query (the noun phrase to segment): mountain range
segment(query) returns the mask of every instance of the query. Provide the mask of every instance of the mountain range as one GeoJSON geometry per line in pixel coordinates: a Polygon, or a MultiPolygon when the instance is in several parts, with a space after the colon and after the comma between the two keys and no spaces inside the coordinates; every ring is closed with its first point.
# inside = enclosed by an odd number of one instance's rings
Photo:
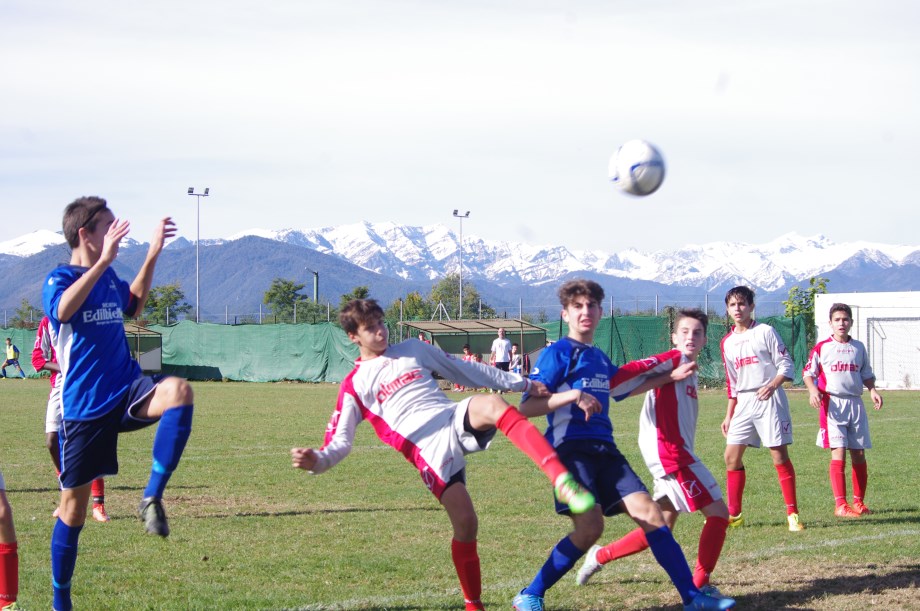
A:
{"type": "MultiPolygon", "coordinates": [[[[756,288],[760,302],[785,300],[791,285],[806,285],[810,276],[828,277],[831,292],[917,290],[920,286],[920,246],[891,245],[863,242],[836,243],[823,236],[803,237],[791,232],[765,244],[718,242],[650,252],[629,249],[615,253],[487,240],[465,234],[462,253],[464,283],[472,283],[486,302],[510,317],[533,307],[556,312],[555,288],[562,279],[580,276],[597,279],[613,297],[615,308],[648,310],[659,304],[703,305],[704,300],[720,302],[725,290],[740,283],[756,288]]],[[[321,301],[337,303],[340,296],[358,286],[368,286],[372,296],[387,304],[413,290],[426,294],[441,277],[458,271],[461,253],[456,235],[444,225],[414,227],[368,222],[316,229],[248,230],[223,239],[201,241],[199,264],[202,319],[222,323],[233,315],[257,313],[262,296],[274,278],[293,279],[305,285],[304,294],[312,296],[313,272],[319,276],[321,301]]],[[[4,280],[0,295],[0,309],[16,309],[24,299],[39,306],[41,281],[53,265],[69,260],[69,249],[60,233],[40,230],[0,244],[0,267],[4,280]]],[[[181,237],[168,244],[158,263],[154,284],[179,282],[189,303],[195,303],[195,244],[181,237]]],[[[115,271],[129,279],[146,255],[146,245],[128,239],[122,244],[115,271]]]]}

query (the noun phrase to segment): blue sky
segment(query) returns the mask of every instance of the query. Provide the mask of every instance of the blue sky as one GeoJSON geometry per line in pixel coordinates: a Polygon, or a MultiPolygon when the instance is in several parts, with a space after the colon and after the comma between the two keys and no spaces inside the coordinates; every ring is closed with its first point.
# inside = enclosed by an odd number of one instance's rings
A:
{"type": "Polygon", "coordinates": [[[445,0],[148,2],[103,0],[88,3],[6,0],[0,11],[0,202],[4,211],[0,242],[37,229],[59,229],[62,208],[78,195],[101,194],[119,215],[132,220],[132,237],[146,241],[157,218],[172,214],[186,238],[196,236],[195,199],[184,194],[189,186],[212,189],[201,205],[201,237],[214,239],[252,228],[316,228],[364,221],[460,227],[451,210],[471,210],[464,235],[609,251],[666,249],[720,240],[765,243],[785,233],[823,234],[834,240],[918,244],[915,165],[920,147],[920,4],[906,0],[765,1],[707,0],[449,2],[445,0]],[[643,200],[622,195],[607,180],[607,159],[620,143],[637,137],[657,144],[669,166],[661,191],[643,200]]]}

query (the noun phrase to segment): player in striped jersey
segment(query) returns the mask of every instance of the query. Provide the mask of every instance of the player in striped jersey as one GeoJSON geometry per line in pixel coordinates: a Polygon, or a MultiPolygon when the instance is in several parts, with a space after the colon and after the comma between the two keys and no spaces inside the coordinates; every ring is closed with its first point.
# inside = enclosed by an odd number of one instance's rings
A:
{"type": "Polygon", "coordinates": [[[884,402],[875,387],[875,379],[865,346],[860,342],[850,337],[849,332],[853,322],[850,306],[835,302],[830,309],[831,337],[818,342],[811,354],[803,372],[803,379],[809,391],[809,404],[819,411],[819,429],[817,446],[831,449],[829,474],[831,486],[835,499],[835,516],[847,518],[856,518],[871,512],[863,502],[868,478],[865,450],[871,448],[867,413],[861,397],[864,386],[869,389],[875,410],[880,410],[884,402]],[[847,449],[851,457],[853,492],[853,506],[847,503],[845,472],[847,449]]]}
{"type": "Polygon", "coordinates": [[[726,439],[725,461],[726,465],[726,492],[730,526],[740,526],[742,522],[742,495],[747,480],[742,457],[747,447],[760,447],[761,442],[769,448],[786,507],[788,530],[795,532],[805,529],[799,518],[797,506],[795,472],[787,450],[792,441],[792,424],[788,401],[782,386],[785,381],[792,380],[793,366],[791,358],[777,332],[770,326],[753,320],[754,292],[746,286],[739,286],[728,290],[725,299],[728,316],[736,323],[720,343],[725,370],[728,401],[726,415],[720,428],[726,439]]]}
{"type": "MultiPolygon", "coordinates": [[[[573,280],[563,284],[558,291],[563,318],[568,324],[568,335],[542,350],[529,379],[541,381],[554,394],[548,397],[524,396],[520,410],[530,417],[546,415],[548,425],[545,435],[557,450],[561,459],[582,485],[592,491],[598,503],[590,512],[571,516],[574,530],[559,541],[533,579],[512,601],[515,611],[543,611],[545,592],[559,581],[596,542],[604,531],[604,517],[625,513],[642,529],[656,559],[668,575],[679,594],[685,609],[728,609],[734,606],[734,599],[709,596],[694,585],[692,572],[661,511],[616,445],[609,413],[610,398],[617,400],[690,376],[696,367],[695,363],[678,364],[660,355],[616,367],[603,351],[593,345],[594,334],[601,317],[604,291],[595,281],[573,280]]],[[[556,512],[565,515],[571,512],[557,503],[556,512]]]]}
{"type": "MultiPolygon", "coordinates": [[[[690,377],[647,391],[640,416],[639,446],[647,466],[654,477],[653,499],[659,504],[668,527],[673,529],[679,513],[701,512],[706,518],[699,540],[698,554],[693,580],[695,586],[711,596],[719,596],[718,591],[709,584],[710,576],[719,558],[725,538],[729,515],[718,484],[710,472],[695,454],[694,445],[699,410],[698,397],[698,375],[694,372],[690,377]]],[[[679,311],[675,321],[672,342],[676,349],[660,356],[675,368],[684,363],[694,362],[706,343],[708,316],[698,308],[679,311]]],[[[585,562],[577,574],[577,584],[582,585],[607,562],[639,552],[649,547],[644,531],[638,527],[620,539],[603,547],[596,545],[587,553],[585,562]]]]}

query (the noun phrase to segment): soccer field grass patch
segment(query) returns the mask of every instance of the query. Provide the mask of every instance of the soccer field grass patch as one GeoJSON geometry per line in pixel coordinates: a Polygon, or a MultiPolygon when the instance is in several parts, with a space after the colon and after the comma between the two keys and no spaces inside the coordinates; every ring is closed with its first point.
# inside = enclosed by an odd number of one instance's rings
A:
{"type": "MultiPolygon", "coordinates": [[[[315,477],[290,467],[289,449],[294,446],[320,446],[338,392],[335,385],[289,384],[196,383],[195,425],[183,459],[163,498],[173,534],[166,540],[145,534],[135,512],[149,473],[154,428],[120,436],[120,475],[107,480],[106,497],[111,523],[87,522],[82,535],[72,594],[77,609],[458,609],[463,604],[450,555],[451,530],[447,516],[403,457],[377,440],[370,425],[359,426],[353,453],[332,471],[315,477]]],[[[748,475],[744,503],[745,526],[730,530],[713,581],[745,609],[920,608],[920,480],[913,423],[920,418],[916,392],[887,392],[885,409],[869,414],[874,447],[867,452],[870,477],[866,502],[876,513],[858,520],[835,519],[828,477],[828,453],[814,445],[818,419],[804,392],[791,391],[795,442],[789,450],[797,472],[799,505],[806,531],[789,534],[776,473],[766,449],[749,449],[744,457],[748,475]]],[[[468,485],[479,514],[484,603],[489,608],[508,608],[514,594],[527,584],[554,544],[571,529],[568,519],[553,514],[551,485],[535,466],[499,433],[489,451],[469,456],[468,485]]],[[[51,601],[49,543],[58,493],[43,434],[47,381],[0,381],[0,423],[4,436],[0,459],[14,513],[20,548],[20,603],[26,608],[48,608],[51,601]]],[[[607,564],[586,587],[575,586],[573,572],[547,594],[547,609],[678,609],[677,594],[648,551],[607,564]]],[[[725,392],[702,392],[697,449],[718,480],[724,484],[724,439],[718,429],[725,412],[725,392]]],[[[636,445],[640,399],[631,399],[611,406],[617,443],[646,482],[651,484],[636,445]]],[[[681,516],[674,533],[693,565],[702,516],[681,516]]],[[[608,518],[603,543],[623,535],[635,526],[627,517],[608,518]]]]}

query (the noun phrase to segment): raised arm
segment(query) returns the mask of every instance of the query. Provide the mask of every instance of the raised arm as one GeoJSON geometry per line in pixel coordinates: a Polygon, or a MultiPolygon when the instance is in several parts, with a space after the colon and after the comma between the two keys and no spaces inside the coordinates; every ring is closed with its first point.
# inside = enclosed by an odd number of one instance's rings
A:
{"type": "Polygon", "coordinates": [[[115,219],[110,226],[104,237],[103,244],[99,259],[78,279],[63,292],[59,301],[56,316],[59,321],[67,323],[83,304],[98,280],[116,258],[121,240],[127,235],[130,229],[130,222],[115,219]]]}
{"type": "Polygon", "coordinates": [[[151,291],[156,261],[163,249],[166,240],[174,236],[176,232],[176,227],[171,217],[164,217],[158,224],[154,232],[145,260],[130,287],[130,291],[135,301],[134,315],[138,315],[143,312],[147,300],[151,291]]]}

